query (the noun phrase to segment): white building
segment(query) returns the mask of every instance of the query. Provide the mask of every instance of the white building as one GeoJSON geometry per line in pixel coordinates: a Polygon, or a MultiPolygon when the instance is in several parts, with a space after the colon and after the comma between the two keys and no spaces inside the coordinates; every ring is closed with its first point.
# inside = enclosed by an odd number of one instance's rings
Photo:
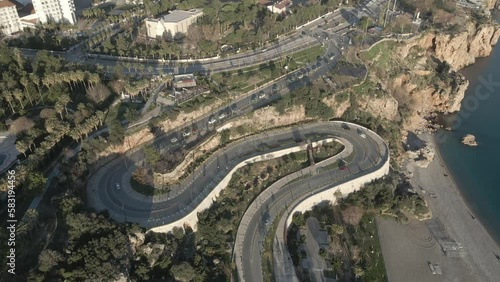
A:
{"type": "Polygon", "coordinates": [[[168,14],[158,19],[146,19],[145,21],[147,29],[147,36],[153,38],[160,37],[164,35],[170,36],[172,38],[176,38],[180,37],[188,32],[188,27],[197,21],[197,19],[203,15],[202,9],[193,9],[188,11],[176,10],[172,11],[168,14]]]}
{"type": "Polygon", "coordinates": [[[75,7],[73,0],[32,0],[33,6],[39,19],[40,23],[46,23],[50,21],[57,22],[62,22],[70,24],[76,24],[75,7]]]}
{"type": "Polygon", "coordinates": [[[6,35],[10,35],[21,30],[21,26],[16,6],[14,3],[8,0],[0,0],[0,33],[6,35]]]}
{"type": "Polygon", "coordinates": [[[287,12],[292,4],[292,2],[288,0],[284,0],[273,5],[267,6],[268,10],[269,10],[273,13],[279,14],[283,14],[287,12]]]}

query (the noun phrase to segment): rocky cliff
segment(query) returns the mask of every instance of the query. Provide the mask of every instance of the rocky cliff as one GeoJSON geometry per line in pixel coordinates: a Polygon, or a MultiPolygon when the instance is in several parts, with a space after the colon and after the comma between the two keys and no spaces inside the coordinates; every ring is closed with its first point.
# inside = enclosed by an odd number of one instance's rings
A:
{"type": "Polygon", "coordinates": [[[419,46],[432,53],[440,60],[448,63],[453,69],[457,70],[462,68],[475,62],[476,58],[488,56],[491,52],[493,47],[497,42],[500,36],[500,29],[498,25],[490,23],[479,25],[469,22],[464,25],[463,30],[454,33],[438,32],[436,31],[427,33],[417,39],[408,42],[405,47],[401,48],[401,54],[404,55],[414,46],[419,46]]]}
{"type": "MultiPolygon", "coordinates": [[[[405,122],[405,130],[418,130],[429,125],[428,120],[432,119],[434,112],[448,113],[458,111],[469,83],[457,70],[475,62],[476,58],[488,56],[492,50],[492,46],[496,44],[500,36],[500,26],[490,23],[479,25],[467,23],[460,32],[448,33],[435,31],[426,33],[417,38],[397,44],[391,57],[397,63],[393,65],[405,65],[404,69],[393,69],[391,74],[385,77],[380,72],[375,75],[387,91],[398,101],[400,113],[404,110],[406,111],[405,122]]],[[[385,73],[391,73],[390,69],[385,73]]]]}
{"type": "Polygon", "coordinates": [[[491,10],[492,9],[496,7],[494,6],[498,6],[498,0],[485,0],[485,6],[486,8],[491,10]]]}

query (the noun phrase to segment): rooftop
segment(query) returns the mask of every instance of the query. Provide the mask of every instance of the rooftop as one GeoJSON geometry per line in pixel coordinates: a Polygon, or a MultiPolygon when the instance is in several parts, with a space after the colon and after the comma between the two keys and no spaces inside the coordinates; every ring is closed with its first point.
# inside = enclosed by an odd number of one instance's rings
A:
{"type": "Polygon", "coordinates": [[[200,13],[202,13],[202,9],[194,9],[187,11],[179,10],[175,10],[166,15],[161,18],[164,22],[179,22],[186,19],[191,17],[200,13]]]}
{"type": "Polygon", "coordinates": [[[8,0],[0,0],[0,8],[11,7],[15,7],[16,5],[12,2],[8,0]]]}
{"type": "Polygon", "coordinates": [[[289,1],[282,1],[276,4],[275,5],[274,7],[280,9],[282,9],[291,5],[291,2],[289,1]]]}

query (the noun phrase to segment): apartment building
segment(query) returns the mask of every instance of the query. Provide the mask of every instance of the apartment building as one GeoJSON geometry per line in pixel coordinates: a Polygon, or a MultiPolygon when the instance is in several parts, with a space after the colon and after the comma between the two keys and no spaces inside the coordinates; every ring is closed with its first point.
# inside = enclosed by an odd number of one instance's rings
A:
{"type": "Polygon", "coordinates": [[[17,10],[15,4],[9,0],[0,0],[0,33],[4,35],[10,35],[21,30],[21,26],[17,10]]]}
{"type": "Polygon", "coordinates": [[[194,9],[186,11],[180,10],[176,10],[172,11],[168,14],[158,19],[149,19],[145,20],[146,25],[147,29],[147,33],[148,37],[154,38],[159,37],[166,35],[172,38],[177,38],[181,37],[185,34],[187,34],[189,26],[196,22],[198,18],[203,15],[203,11],[200,9],[194,9]]]}
{"type": "Polygon", "coordinates": [[[75,24],[76,22],[75,9],[74,0],[32,0],[32,3],[37,15],[40,22],[42,23],[46,23],[50,21],[57,22],[64,22],[70,24],[75,24]]]}

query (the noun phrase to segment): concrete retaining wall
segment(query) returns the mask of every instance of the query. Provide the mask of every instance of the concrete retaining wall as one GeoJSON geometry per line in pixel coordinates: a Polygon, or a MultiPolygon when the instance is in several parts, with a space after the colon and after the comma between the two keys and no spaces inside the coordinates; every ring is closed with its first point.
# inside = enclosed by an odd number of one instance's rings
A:
{"type": "MultiPolygon", "coordinates": [[[[209,208],[216,200],[222,190],[227,187],[234,173],[240,168],[246,165],[257,162],[273,159],[296,152],[307,150],[307,145],[301,145],[290,148],[250,158],[237,164],[217,185],[211,192],[196,208],[183,218],[174,222],[161,226],[155,227],[149,230],[150,231],[161,233],[167,233],[173,230],[174,227],[182,227],[185,225],[189,225],[195,232],[196,230],[198,219],[198,213],[209,208]]],[[[328,138],[323,140],[311,143],[312,148],[322,144],[328,143],[338,140],[333,138],[328,138]]]]}
{"type": "Polygon", "coordinates": [[[353,192],[358,190],[366,184],[372,182],[373,180],[381,178],[389,173],[390,165],[390,160],[388,157],[383,166],[377,170],[371,173],[352,180],[348,182],[335,186],[330,189],[324,191],[310,196],[299,203],[298,203],[288,215],[285,225],[285,229],[289,227],[292,221],[293,215],[296,212],[304,212],[310,210],[315,206],[323,202],[328,201],[333,204],[336,202],[336,198],[334,194],[337,190],[341,192],[343,197],[353,192]]]}

